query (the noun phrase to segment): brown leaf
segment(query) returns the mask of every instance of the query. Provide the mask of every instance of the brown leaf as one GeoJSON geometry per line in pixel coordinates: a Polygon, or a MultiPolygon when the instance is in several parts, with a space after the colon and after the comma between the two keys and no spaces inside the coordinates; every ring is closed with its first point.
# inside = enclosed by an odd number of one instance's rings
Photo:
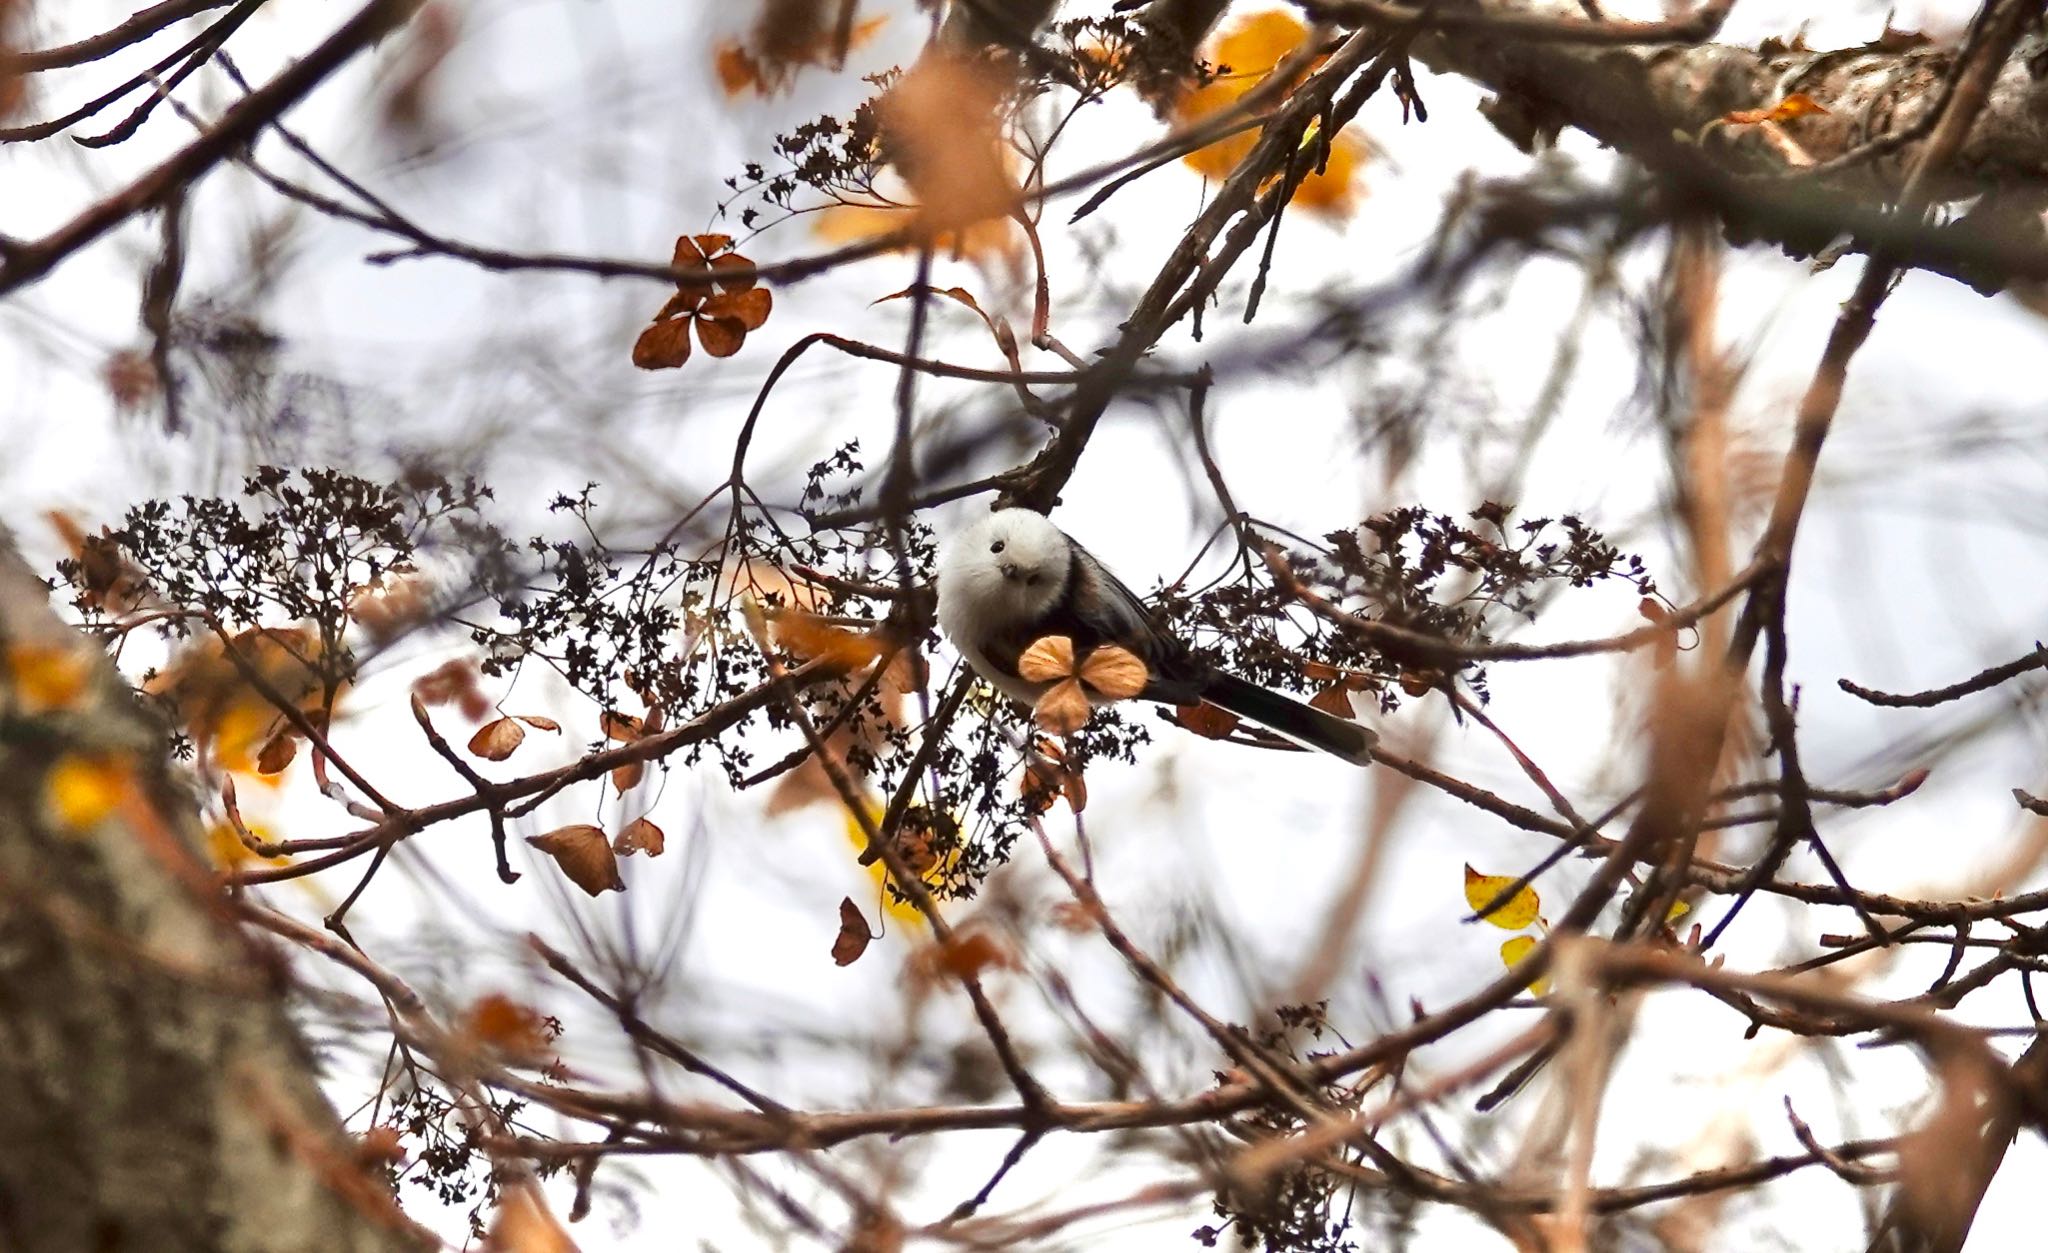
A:
{"type": "Polygon", "coordinates": [[[562,729],[560,724],[555,720],[547,717],[534,715],[517,715],[518,720],[536,729],[551,732],[559,733],[562,729]]]}
{"type": "Polygon", "coordinates": [[[1039,726],[1055,734],[1066,735],[1077,731],[1087,723],[1092,708],[1078,680],[1069,679],[1054,685],[1041,695],[1034,707],[1034,716],[1039,726]]]}
{"type": "Polygon", "coordinates": [[[735,253],[730,253],[713,258],[710,263],[712,270],[718,274],[717,283],[724,292],[735,294],[747,292],[755,287],[758,280],[753,272],[754,264],[751,260],[735,253]],[[731,274],[735,270],[744,271],[738,274],[731,274]]]}
{"type": "Polygon", "coordinates": [[[755,330],[765,323],[772,311],[773,303],[772,294],[765,288],[755,287],[748,290],[720,295],[707,302],[700,311],[701,318],[735,321],[745,331],[755,330]]]}
{"type": "Polygon", "coordinates": [[[523,743],[525,732],[518,719],[511,717],[500,717],[481,726],[468,741],[467,748],[471,754],[490,761],[504,761],[523,743]]]}
{"type": "Polygon", "coordinates": [[[633,346],[631,357],[633,365],[646,370],[653,370],[679,367],[687,361],[691,350],[689,335],[690,320],[685,317],[656,322],[643,330],[633,346]]]}
{"type": "Polygon", "coordinates": [[[1052,682],[1069,677],[1074,673],[1075,661],[1074,647],[1071,638],[1063,636],[1047,636],[1034,641],[1018,658],[1017,667],[1019,676],[1030,682],[1052,682]]]}
{"type": "Polygon", "coordinates": [[[843,898],[839,907],[840,927],[831,949],[831,955],[836,965],[844,967],[857,960],[865,951],[874,936],[860,910],[848,896],[843,898]]]}
{"type": "Polygon", "coordinates": [[[727,358],[738,352],[743,345],[747,329],[742,322],[735,318],[700,317],[696,323],[699,340],[706,353],[715,358],[727,358]]]}
{"type": "Polygon", "coordinates": [[[1316,693],[1308,702],[1312,707],[1341,718],[1352,719],[1355,715],[1346,688],[1340,683],[1325,688],[1316,693]]]}
{"type": "Polygon", "coordinates": [[[626,886],[620,876],[616,857],[602,830],[590,824],[573,824],[539,836],[528,837],[527,843],[552,857],[565,875],[593,898],[608,890],[624,891],[626,886]]]}
{"type": "Polygon", "coordinates": [[[257,773],[264,775],[275,775],[284,771],[295,757],[298,746],[296,732],[280,731],[264,744],[256,759],[257,773]]]}
{"type": "Polygon", "coordinates": [[[630,742],[641,738],[644,733],[643,721],[635,716],[616,711],[607,711],[601,717],[601,730],[610,739],[625,742],[630,742]]]}
{"type": "Polygon", "coordinates": [[[637,852],[645,852],[650,858],[661,855],[665,848],[665,835],[661,828],[645,817],[634,819],[613,841],[614,852],[623,856],[629,856],[637,852]]]}
{"type": "Polygon", "coordinates": [[[1176,706],[1175,719],[1182,727],[1208,738],[1219,739],[1227,737],[1239,724],[1240,720],[1238,716],[1215,705],[1201,704],[1176,706]]]}
{"type": "Polygon", "coordinates": [[[1088,686],[1111,700],[1124,700],[1140,695],[1149,680],[1149,671],[1144,662],[1134,654],[1118,645],[1102,645],[1091,651],[1079,670],[1079,677],[1088,686]]]}
{"type": "Polygon", "coordinates": [[[635,761],[626,763],[614,768],[610,774],[610,781],[616,790],[623,793],[637,786],[645,776],[645,762],[635,761]]]}

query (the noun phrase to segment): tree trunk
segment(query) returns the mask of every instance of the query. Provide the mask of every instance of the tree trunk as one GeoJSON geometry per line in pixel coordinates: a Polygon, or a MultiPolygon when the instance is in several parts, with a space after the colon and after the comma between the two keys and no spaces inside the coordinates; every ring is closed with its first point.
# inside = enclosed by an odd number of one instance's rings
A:
{"type": "Polygon", "coordinates": [[[396,1250],[421,1248],[420,1232],[401,1216],[385,1185],[366,1173],[314,1081],[315,1065],[284,1012],[284,961],[243,934],[199,849],[194,806],[170,776],[163,736],[95,647],[53,616],[42,588],[0,530],[0,1247],[13,1253],[211,1250],[396,1250]]]}

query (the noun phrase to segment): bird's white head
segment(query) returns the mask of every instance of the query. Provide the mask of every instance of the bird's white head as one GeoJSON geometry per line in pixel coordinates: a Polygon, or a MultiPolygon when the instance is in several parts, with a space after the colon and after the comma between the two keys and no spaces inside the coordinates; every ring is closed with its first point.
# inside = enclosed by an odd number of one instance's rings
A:
{"type": "Polygon", "coordinates": [[[971,635],[1012,622],[1034,620],[1049,610],[1066,591],[1073,555],[1069,539],[1042,514],[1015,507],[990,514],[952,537],[940,554],[937,581],[940,618],[950,635],[965,627],[971,635]]]}

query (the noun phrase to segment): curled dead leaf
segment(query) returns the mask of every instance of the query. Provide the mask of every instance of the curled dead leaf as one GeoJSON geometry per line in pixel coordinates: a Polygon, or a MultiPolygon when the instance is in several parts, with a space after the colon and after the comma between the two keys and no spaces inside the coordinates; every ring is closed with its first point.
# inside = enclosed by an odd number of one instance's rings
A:
{"type": "Polygon", "coordinates": [[[517,715],[518,720],[536,729],[550,732],[559,733],[562,729],[560,723],[555,720],[543,716],[527,715],[517,715]]]}
{"type": "Polygon", "coordinates": [[[537,836],[527,838],[527,843],[551,857],[566,876],[589,895],[595,897],[607,890],[624,891],[626,886],[620,875],[616,857],[602,829],[588,824],[574,824],[537,836]]]}
{"type": "Polygon", "coordinates": [[[1322,689],[1311,698],[1309,703],[1312,707],[1340,718],[1351,719],[1355,717],[1348,693],[1343,684],[1337,683],[1322,689]]]}
{"type": "Polygon", "coordinates": [[[601,730],[610,739],[625,742],[637,740],[644,734],[643,720],[635,716],[615,711],[608,711],[601,716],[601,730]]]}

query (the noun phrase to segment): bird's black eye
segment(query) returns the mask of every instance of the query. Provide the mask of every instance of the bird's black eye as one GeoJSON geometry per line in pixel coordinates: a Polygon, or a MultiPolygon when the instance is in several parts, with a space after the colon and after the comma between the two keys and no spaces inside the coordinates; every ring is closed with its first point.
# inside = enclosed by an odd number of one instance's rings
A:
{"type": "Polygon", "coordinates": [[[997,540],[990,545],[989,551],[993,554],[999,554],[1004,551],[1005,545],[1005,541],[997,540]]]}

